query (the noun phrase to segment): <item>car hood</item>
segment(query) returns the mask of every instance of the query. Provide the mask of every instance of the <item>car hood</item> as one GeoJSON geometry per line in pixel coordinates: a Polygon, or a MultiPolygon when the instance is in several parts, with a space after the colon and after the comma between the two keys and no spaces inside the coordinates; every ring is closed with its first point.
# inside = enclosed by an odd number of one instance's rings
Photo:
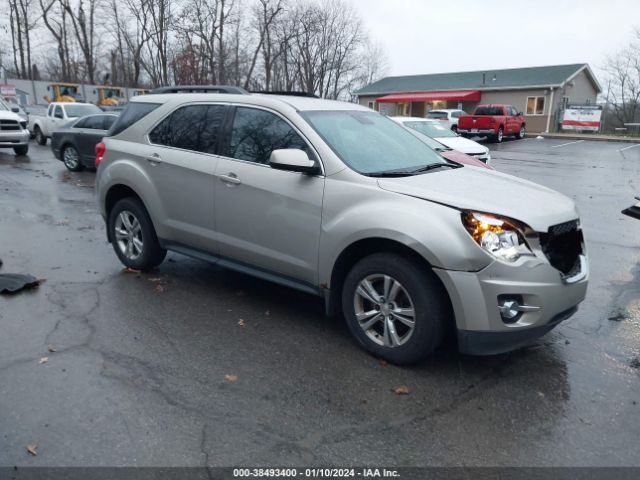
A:
{"type": "Polygon", "coordinates": [[[23,121],[19,115],[13,112],[6,110],[0,110],[0,119],[3,120],[8,120],[23,121]]]}
{"type": "Polygon", "coordinates": [[[478,143],[460,136],[454,137],[439,137],[435,138],[436,140],[452,149],[468,154],[477,154],[484,153],[488,150],[485,146],[478,144],[478,143]]]}
{"type": "Polygon", "coordinates": [[[577,219],[578,215],[573,200],[553,190],[523,179],[491,170],[468,166],[461,168],[435,171],[425,174],[403,177],[378,179],[378,185],[385,190],[415,197],[460,209],[491,213],[512,218],[525,223],[535,230],[542,232],[547,231],[549,226],[577,219]]]}

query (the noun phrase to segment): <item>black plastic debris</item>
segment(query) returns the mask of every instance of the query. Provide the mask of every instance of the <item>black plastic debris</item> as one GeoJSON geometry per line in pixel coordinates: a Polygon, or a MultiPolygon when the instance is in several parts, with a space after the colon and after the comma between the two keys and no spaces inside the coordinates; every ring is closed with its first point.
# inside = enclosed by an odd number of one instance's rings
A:
{"type": "MultiPolygon", "coordinates": [[[[21,290],[35,287],[39,285],[40,281],[31,275],[25,274],[0,274],[0,293],[15,293],[21,290]]],[[[0,258],[0,268],[4,264],[0,258]]]]}
{"type": "Polygon", "coordinates": [[[0,274],[0,293],[15,293],[21,290],[35,287],[39,285],[40,281],[31,275],[25,274],[0,274]]]}

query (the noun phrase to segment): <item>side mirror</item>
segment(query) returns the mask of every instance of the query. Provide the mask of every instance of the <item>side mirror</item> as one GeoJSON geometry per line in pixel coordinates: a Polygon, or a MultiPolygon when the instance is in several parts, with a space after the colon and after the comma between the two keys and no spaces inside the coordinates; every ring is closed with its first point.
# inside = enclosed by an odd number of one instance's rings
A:
{"type": "Polygon", "coordinates": [[[523,116],[523,112],[522,111],[518,112],[517,116],[518,115],[519,116],[523,116]]]}
{"type": "Polygon", "coordinates": [[[12,112],[15,113],[19,113],[19,107],[15,106],[12,106],[11,109],[12,112]]]}
{"type": "Polygon", "coordinates": [[[269,164],[273,169],[285,170],[304,173],[314,174],[320,171],[316,162],[308,158],[307,153],[299,149],[278,149],[272,151],[269,160],[269,164]]]}

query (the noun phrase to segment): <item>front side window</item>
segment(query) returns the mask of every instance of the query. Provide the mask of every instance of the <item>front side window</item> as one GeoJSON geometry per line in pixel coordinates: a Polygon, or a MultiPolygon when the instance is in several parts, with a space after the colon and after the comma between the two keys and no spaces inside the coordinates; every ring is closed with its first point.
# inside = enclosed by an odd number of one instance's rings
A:
{"type": "Polygon", "coordinates": [[[282,149],[303,149],[311,158],[312,155],[307,144],[286,121],[272,113],[262,110],[244,107],[238,107],[235,113],[229,149],[229,157],[263,164],[267,164],[273,150],[282,149]]]}
{"type": "Polygon", "coordinates": [[[445,164],[445,160],[415,136],[402,126],[378,113],[365,111],[346,110],[344,111],[310,111],[303,113],[304,117],[343,162],[357,172],[367,175],[413,170],[435,164],[445,164]]]}
{"type": "Polygon", "coordinates": [[[56,118],[63,118],[63,114],[62,109],[59,105],[55,107],[54,116],[56,118]]]}
{"type": "Polygon", "coordinates": [[[545,100],[545,96],[540,97],[527,97],[527,104],[526,115],[544,115],[545,100]]]}
{"type": "Polygon", "coordinates": [[[175,110],[151,131],[149,138],[152,143],[191,151],[216,154],[220,131],[227,109],[225,105],[189,105],[175,110]]]}

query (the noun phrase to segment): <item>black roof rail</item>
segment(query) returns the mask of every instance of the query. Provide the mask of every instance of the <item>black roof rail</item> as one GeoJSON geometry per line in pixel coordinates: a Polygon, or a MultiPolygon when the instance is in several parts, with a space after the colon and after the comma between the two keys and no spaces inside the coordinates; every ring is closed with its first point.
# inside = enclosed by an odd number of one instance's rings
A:
{"type": "Polygon", "coordinates": [[[319,96],[312,93],[301,91],[251,91],[251,93],[261,94],[274,95],[294,96],[301,97],[316,98],[320,98],[319,96]]]}
{"type": "Polygon", "coordinates": [[[222,85],[178,85],[174,86],[166,86],[158,87],[150,91],[148,94],[184,93],[214,93],[237,94],[250,94],[245,89],[236,86],[222,85]]]}

